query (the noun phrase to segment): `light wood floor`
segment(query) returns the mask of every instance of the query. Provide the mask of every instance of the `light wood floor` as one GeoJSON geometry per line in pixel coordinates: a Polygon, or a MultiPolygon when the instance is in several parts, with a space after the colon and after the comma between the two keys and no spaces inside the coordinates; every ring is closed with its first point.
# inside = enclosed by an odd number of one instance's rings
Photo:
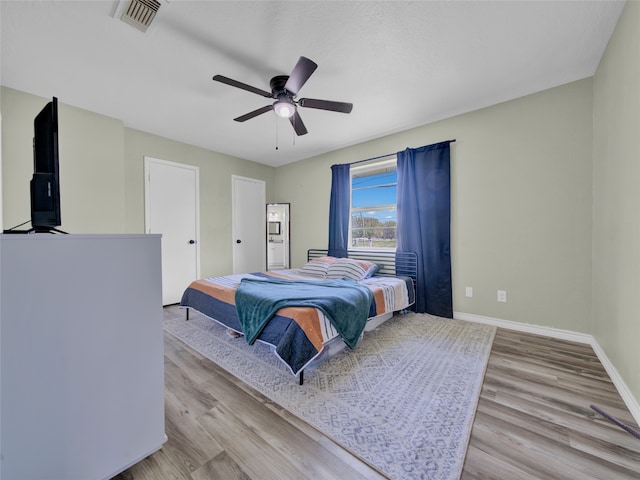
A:
{"type": "MultiPolygon", "coordinates": [[[[586,345],[499,329],[491,353],[462,476],[462,480],[481,479],[517,480],[546,479],[640,479],[640,441],[590,408],[593,404],[631,427],[638,428],[592,349],[586,345]]],[[[315,479],[370,480],[386,478],[321,434],[169,335],[165,333],[166,430],[169,440],[161,450],[117,476],[117,480],[315,479]]],[[[183,315],[181,311],[168,306],[164,316],[183,315]]]]}

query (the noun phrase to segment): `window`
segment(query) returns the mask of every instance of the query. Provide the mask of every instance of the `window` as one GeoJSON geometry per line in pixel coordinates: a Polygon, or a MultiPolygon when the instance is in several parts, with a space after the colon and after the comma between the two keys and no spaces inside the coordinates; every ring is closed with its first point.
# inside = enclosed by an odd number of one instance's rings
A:
{"type": "Polygon", "coordinates": [[[376,250],[396,248],[396,227],[397,223],[396,206],[396,192],[397,186],[396,159],[393,160],[351,168],[351,224],[350,228],[351,248],[358,249],[371,249],[376,250]]]}

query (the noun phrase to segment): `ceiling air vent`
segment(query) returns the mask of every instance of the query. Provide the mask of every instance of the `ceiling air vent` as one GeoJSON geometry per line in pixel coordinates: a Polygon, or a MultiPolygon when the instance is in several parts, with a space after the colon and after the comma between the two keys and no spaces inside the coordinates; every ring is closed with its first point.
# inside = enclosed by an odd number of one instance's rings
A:
{"type": "Polygon", "coordinates": [[[122,13],[121,20],[144,32],[145,32],[153,20],[161,5],[159,1],[155,0],[129,0],[125,11],[122,13]]]}

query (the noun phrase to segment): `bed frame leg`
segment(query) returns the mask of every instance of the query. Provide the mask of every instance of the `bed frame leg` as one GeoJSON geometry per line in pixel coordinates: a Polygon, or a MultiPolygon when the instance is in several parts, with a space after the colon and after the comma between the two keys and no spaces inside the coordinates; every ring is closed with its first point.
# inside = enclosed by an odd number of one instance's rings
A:
{"type": "Polygon", "coordinates": [[[303,385],[304,377],[304,370],[301,370],[299,374],[299,385],[303,385]]]}

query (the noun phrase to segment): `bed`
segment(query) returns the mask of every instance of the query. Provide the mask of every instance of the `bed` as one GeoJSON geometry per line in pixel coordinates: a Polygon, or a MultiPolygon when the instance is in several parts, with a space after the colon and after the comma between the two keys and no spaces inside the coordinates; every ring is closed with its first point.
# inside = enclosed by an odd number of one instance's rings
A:
{"type": "Polygon", "coordinates": [[[200,279],[191,283],[183,294],[180,305],[186,309],[189,319],[189,309],[194,309],[226,327],[231,335],[242,336],[251,344],[257,341],[270,345],[274,353],[303,384],[304,371],[348,347],[355,348],[365,334],[393,317],[394,313],[403,312],[415,304],[416,255],[412,253],[377,251],[348,251],[346,257],[337,258],[329,256],[327,250],[313,249],[308,251],[306,263],[301,268],[250,273],[200,279]]]}

